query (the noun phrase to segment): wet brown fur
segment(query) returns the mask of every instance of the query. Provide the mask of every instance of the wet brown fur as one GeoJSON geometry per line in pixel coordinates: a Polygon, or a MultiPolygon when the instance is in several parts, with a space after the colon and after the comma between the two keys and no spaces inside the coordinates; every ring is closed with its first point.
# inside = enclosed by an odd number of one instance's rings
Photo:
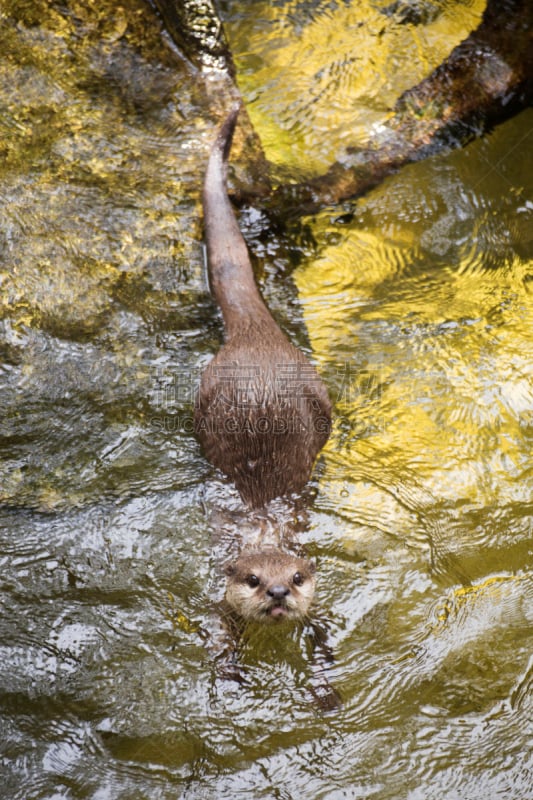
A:
{"type": "Polygon", "coordinates": [[[211,290],[222,312],[225,330],[225,343],[202,374],[195,412],[195,430],[208,460],[233,480],[243,500],[253,508],[260,508],[276,497],[300,492],[308,481],[316,456],[328,438],[331,424],[331,406],[325,386],[304,354],[290,343],[269,312],[256,285],[248,252],[227,194],[226,185],[227,160],[239,109],[235,108],[222,126],[211,151],[203,191],[204,220],[211,290]]]}

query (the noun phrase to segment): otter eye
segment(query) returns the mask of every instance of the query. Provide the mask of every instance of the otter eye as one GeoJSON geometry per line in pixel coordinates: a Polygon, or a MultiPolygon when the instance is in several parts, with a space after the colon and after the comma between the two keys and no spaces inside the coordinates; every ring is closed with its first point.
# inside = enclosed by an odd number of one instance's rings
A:
{"type": "Polygon", "coordinates": [[[246,579],[246,583],[252,588],[254,588],[258,586],[260,582],[259,578],[254,574],[250,574],[246,579]]]}
{"type": "Polygon", "coordinates": [[[304,578],[300,572],[296,572],[293,576],[293,583],[298,586],[301,586],[304,582],[304,578]]]}

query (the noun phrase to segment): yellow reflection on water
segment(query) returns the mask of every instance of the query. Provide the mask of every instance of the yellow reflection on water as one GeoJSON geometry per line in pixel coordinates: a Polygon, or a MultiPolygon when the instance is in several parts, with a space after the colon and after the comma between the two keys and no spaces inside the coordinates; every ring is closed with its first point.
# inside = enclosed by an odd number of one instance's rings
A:
{"type": "Polygon", "coordinates": [[[429,74],[469,32],[476,27],[486,4],[480,0],[471,3],[446,5],[426,25],[403,24],[382,6],[369,0],[350,4],[322,2],[314,4],[306,17],[300,4],[261,2],[243,4],[242,13],[227,22],[227,31],[239,70],[239,85],[248,104],[252,121],[260,134],[268,159],[297,172],[322,169],[339,155],[340,148],[365,142],[372,126],[384,121],[400,94],[429,74]]]}
{"type": "Polygon", "coordinates": [[[365,462],[371,475],[373,453],[377,470],[385,464],[393,468],[399,481],[405,480],[405,469],[413,470],[435,496],[488,502],[529,497],[532,483],[523,480],[529,461],[527,433],[533,420],[532,343],[533,303],[526,278],[532,264],[517,259],[499,269],[481,271],[469,252],[460,264],[439,270],[428,268],[406,276],[413,251],[388,242],[374,232],[352,230],[345,238],[295,273],[306,321],[317,360],[326,365],[332,352],[340,359],[338,374],[334,380],[336,423],[325,452],[341,469],[359,472],[365,462]],[[343,371],[348,385],[339,376],[343,371]]]}

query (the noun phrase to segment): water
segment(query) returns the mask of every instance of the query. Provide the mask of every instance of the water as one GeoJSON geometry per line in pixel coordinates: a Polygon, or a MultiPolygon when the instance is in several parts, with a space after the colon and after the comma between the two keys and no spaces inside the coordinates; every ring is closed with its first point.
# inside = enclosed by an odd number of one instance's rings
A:
{"type": "MultiPolygon", "coordinates": [[[[1,294],[0,634],[1,798],[289,798],[464,799],[531,797],[531,623],[533,618],[531,440],[533,419],[531,254],[531,113],[525,112],[466,149],[408,167],[349,208],[325,211],[284,237],[263,230],[252,214],[243,220],[268,302],[296,341],[312,354],[335,402],[334,430],[315,473],[317,495],[302,539],[318,564],[317,617],[326,620],[335,657],[328,676],[345,700],[338,712],[323,715],[310,697],[311,661],[305,631],[275,637],[255,632],[242,645],[247,687],[217,680],[207,644],[210,598],[223,590],[209,522],[238,508],[236,494],[205,462],[189,427],[195,377],[220,342],[220,322],[207,294],[201,245],[199,190],[212,132],[201,85],[161,39],[159,22],[145,3],[4,2],[0,7],[2,121],[1,294]]],[[[382,121],[395,97],[426,74],[479,20],[480,4],[418,4],[423,17],[416,26],[380,11],[385,4],[291,3],[226,4],[226,23],[249,113],[279,175],[303,176],[319,169],[382,121]]]]}

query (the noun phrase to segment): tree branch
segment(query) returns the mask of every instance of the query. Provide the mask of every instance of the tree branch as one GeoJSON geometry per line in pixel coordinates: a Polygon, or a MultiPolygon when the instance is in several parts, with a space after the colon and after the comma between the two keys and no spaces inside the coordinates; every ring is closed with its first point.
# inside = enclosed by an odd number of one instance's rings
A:
{"type": "MultiPolygon", "coordinates": [[[[299,216],[316,212],[321,208],[361,196],[404,165],[427,157],[443,149],[461,146],[530,105],[533,98],[533,44],[532,40],[533,2],[529,0],[488,0],[480,25],[450,53],[449,57],[426,78],[401,96],[395,106],[393,115],[380,129],[379,134],[364,149],[349,148],[342,159],[332,164],[325,174],[305,182],[280,185],[272,192],[268,178],[268,167],[258,138],[246,114],[241,115],[239,126],[245,133],[245,148],[243,153],[248,179],[242,182],[240,173],[237,202],[261,206],[273,217],[299,216]]],[[[218,84],[219,102],[226,111],[240,96],[235,80],[235,66],[213,0],[155,0],[171,35],[190,60],[202,71],[215,68],[224,78],[224,86],[218,84]]]]}
{"type": "Polygon", "coordinates": [[[533,4],[528,0],[489,0],[481,22],[477,29],[451,52],[450,56],[419,84],[405,92],[398,100],[392,117],[380,132],[380,141],[360,150],[349,150],[345,159],[334,163],[325,174],[306,182],[278,187],[268,202],[271,212],[289,207],[295,215],[314,213],[322,207],[335,204],[362,195],[404,165],[427,157],[442,149],[459,147],[530,105],[533,97],[533,53],[532,30],[533,4]]]}

